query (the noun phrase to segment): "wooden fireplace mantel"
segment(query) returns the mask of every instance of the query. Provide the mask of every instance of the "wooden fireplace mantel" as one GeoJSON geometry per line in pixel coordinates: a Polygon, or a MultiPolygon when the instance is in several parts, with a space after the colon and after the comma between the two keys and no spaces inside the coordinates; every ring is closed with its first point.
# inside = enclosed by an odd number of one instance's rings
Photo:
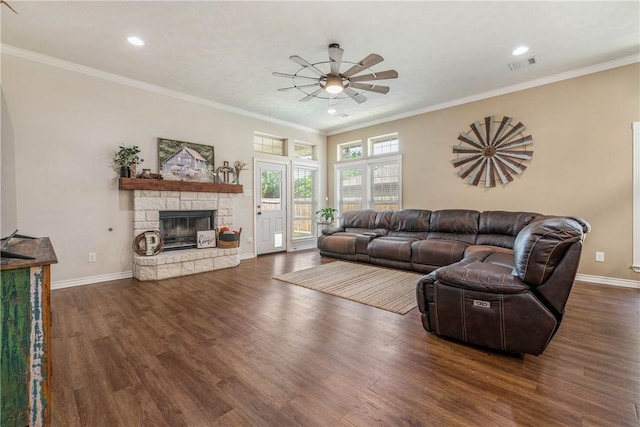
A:
{"type": "Polygon", "coordinates": [[[147,179],[129,178],[119,178],[119,190],[144,190],[167,191],[180,191],[199,192],[222,193],[243,193],[243,186],[234,184],[201,182],[183,181],[147,179]]]}

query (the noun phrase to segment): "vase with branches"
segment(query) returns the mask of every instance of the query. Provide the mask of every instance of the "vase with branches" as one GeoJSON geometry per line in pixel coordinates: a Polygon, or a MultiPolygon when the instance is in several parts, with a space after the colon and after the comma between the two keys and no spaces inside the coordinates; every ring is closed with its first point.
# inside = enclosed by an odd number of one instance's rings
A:
{"type": "Polygon", "coordinates": [[[248,170],[244,167],[247,166],[247,163],[239,161],[235,161],[234,163],[235,179],[235,184],[239,184],[240,183],[239,179],[240,173],[241,171],[246,170],[248,170]]]}

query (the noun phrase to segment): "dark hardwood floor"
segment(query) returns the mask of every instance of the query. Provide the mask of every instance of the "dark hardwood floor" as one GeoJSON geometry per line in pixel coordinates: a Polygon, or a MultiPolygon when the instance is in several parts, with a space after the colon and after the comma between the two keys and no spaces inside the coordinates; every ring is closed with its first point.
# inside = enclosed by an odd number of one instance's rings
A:
{"type": "Polygon", "coordinates": [[[236,268],[157,282],[139,282],[133,279],[52,291],[53,334],[52,419],[55,426],[360,426],[521,425],[544,426],[638,426],[640,422],[640,290],[580,283],[574,286],[561,329],[543,355],[518,357],[493,353],[439,338],[423,331],[417,308],[402,316],[272,279],[274,275],[330,262],[315,251],[270,255],[244,261],[236,268]]]}

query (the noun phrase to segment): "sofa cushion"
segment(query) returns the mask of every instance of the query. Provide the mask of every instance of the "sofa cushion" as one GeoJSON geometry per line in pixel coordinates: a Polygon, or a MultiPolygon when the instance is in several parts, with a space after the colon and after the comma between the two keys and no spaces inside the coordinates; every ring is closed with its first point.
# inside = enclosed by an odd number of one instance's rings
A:
{"type": "Polygon", "coordinates": [[[340,227],[346,230],[351,228],[362,229],[371,229],[375,228],[375,220],[378,212],[371,209],[348,211],[341,214],[340,219],[340,227]]]}
{"type": "Polygon", "coordinates": [[[403,237],[407,237],[419,239],[425,239],[429,228],[429,223],[431,211],[427,210],[413,209],[394,210],[390,218],[389,225],[389,231],[388,236],[403,237]]]}
{"type": "Polygon", "coordinates": [[[356,251],[356,238],[357,234],[353,233],[345,233],[341,232],[330,235],[323,235],[318,238],[318,247],[321,251],[325,252],[349,255],[355,255],[356,251]]]}
{"type": "Polygon", "coordinates": [[[439,210],[431,213],[429,231],[427,235],[427,239],[455,240],[469,244],[475,244],[478,225],[479,212],[471,210],[439,210]]]}
{"type": "Polygon", "coordinates": [[[411,246],[411,261],[415,264],[422,264],[436,266],[442,266],[451,264],[460,261],[463,257],[466,249],[469,245],[463,242],[452,240],[428,239],[413,242],[411,246]]]}
{"type": "Polygon", "coordinates": [[[583,225],[574,219],[568,218],[553,217],[535,221],[523,228],[516,238],[514,245],[515,268],[520,280],[530,285],[536,286],[545,282],[551,275],[556,267],[560,262],[568,249],[573,243],[581,241],[583,237],[583,225]]]}
{"type": "Polygon", "coordinates": [[[479,216],[479,222],[478,233],[476,240],[476,245],[487,245],[513,248],[515,237],[521,230],[525,226],[541,215],[527,212],[483,211],[479,216]]]}
{"type": "Polygon", "coordinates": [[[340,218],[340,226],[345,232],[358,233],[374,232],[381,235],[386,235],[389,227],[389,221],[393,211],[378,211],[370,209],[349,211],[342,214],[340,218]]]}
{"type": "Polygon", "coordinates": [[[412,243],[418,241],[416,239],[397,237],[381,237],[373,240],[368,244],[367,251],[369,256],[373,258],[382,258],[397,261],[411,262],[412,243]]]}

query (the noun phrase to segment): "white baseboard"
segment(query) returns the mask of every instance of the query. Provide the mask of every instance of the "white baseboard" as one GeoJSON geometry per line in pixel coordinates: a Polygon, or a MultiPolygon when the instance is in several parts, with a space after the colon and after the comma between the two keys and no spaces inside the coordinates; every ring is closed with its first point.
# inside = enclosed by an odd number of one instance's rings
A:
{"type": "Polygon", "coordinates": [[[132,271],[126,271],[124,272],[114,273],[97,276],[93,276],[75,279],[65,280],[59,281],[55,281],[51,283],[51,288],[52,290],[85,285],[109,281],[129,278],[133,277],[132,271]]]}
{"type": "Polygon", "coordinates": [[[593,283],[615,286],[634,288],[640,289],[640,280],[633,280],[592,275],[582,274],[577,274],[576,279],[578,281],[593,283]]]}
{"type": "Polygon", "coordinates": [[[240,260],[244,260],[254,258],[256,257],[255,253],[241,253],[240,256],[240,260]]]}

